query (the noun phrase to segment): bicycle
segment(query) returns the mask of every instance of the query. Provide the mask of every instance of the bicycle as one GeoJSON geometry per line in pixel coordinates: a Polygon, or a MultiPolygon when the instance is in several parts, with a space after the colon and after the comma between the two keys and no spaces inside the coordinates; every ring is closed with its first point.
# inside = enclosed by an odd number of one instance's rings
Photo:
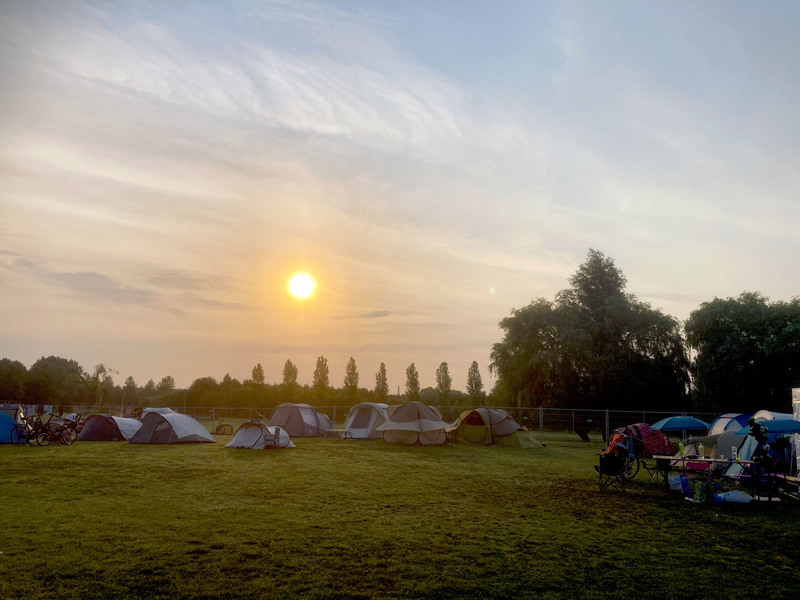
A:
{"type": "Polygon", "coordinates": [[[16,423],[10,434],[11,442],[15,445],[20,446],[28,444],[32,445],[36,444],[44,446],[50,444],[50,436],[46,433],[44,424],[39,415],[35,415],[27,417],[22,417],[23,423],[16,423]]]}

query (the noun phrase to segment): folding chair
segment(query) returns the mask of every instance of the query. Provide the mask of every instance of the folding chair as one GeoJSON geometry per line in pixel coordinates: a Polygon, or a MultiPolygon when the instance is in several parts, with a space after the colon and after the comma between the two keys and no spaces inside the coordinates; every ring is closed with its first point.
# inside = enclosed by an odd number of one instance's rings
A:
{"type": "Polygon", "coordinates": [[[615,486],[625,492],[625,486],[626,462],[621,456],[614,454],[599,454],[599,464],[594,467],[599,476],[599,486],[600,492],[610,486],[615,486]]]}
{"type": "Polygon", "coordinates": [[[269,429],[266,430],[264,434],[265,438],[265,448],[275,449],[279,447],[280,435],[281,429],[277,426],[273,426],[273,431],[271,434],[269,429]]]}
{"type": "Polygon", "coordinates": [[[667,476],[670,467],[669,462],[663,459],[644,459],[644,458],[639,461],[649,475],[649,481],[657,484],[660,482],[667,485],[667,476]]]}

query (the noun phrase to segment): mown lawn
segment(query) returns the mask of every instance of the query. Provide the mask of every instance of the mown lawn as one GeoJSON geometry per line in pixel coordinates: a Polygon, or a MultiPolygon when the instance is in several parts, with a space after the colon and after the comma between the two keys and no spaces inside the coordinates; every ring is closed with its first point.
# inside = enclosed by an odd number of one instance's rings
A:
{"type": "Polygon", "coordinates": [[[800,505],[695,505],[647,484],[643,472],[626,492],[599,492],[593,466],[601,444],[556,437],[543,449],[518,449],[453,445],[441,447],[398,447],[383,443],[326,439],[295,439],[296,450],[250,451],[224,448],[230,437],[220,436],[217,445],[145,446],[123,443],[79,442],[71,447],[0,447],[0,598],[455,598],[796,598],[800,589],[800,505]]]}

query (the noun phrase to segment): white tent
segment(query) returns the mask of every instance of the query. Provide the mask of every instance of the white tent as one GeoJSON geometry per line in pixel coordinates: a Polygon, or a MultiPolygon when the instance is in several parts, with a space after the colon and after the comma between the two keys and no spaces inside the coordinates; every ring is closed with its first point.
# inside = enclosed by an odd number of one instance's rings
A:
{"type": "Polygon", "coordinates": [[[154,411],[150,410],[142,419],[142,427],[130,438],[129,443],[169,444],[174,443],[195,443],[204,442],[215,443],[214,439],[208,430],[201,424],[190,416],[177,413],[172,411],[166,412],[154,411]]]}
{"type": "Polygon", "coordinates": [[[794,418],[793,413],[780,413],[772,411],[766,410],[760,410],[753,415],[753,418],[758,422],[767,420],[782,419],[790,419],[794,418]]]}
{"type": "Polygon", "coordinates": [[[140,420],[144,420],[147,414],[152,413],[163,414],[161,415],[168,414],[179,414],[169,408],[152,407],[148,407],[144,409],[139,417],[140,420]]]}
{"type": "Polygon", "coordinates": [[[78,441],[115,441],[130,440],[141,427],[142,422],[134,418],[126,418],[113,416],[106,414],[96,414],[88,417],[77,437],[78,441]]]}
{"type": "Polygon", "coordinates": [[[295,446],[291,440],[289,434],[282,428],[275,426],[270,427],[265,425],[259,421],[250,421],[244,423],[239,427],[231,440],[225,447],[255,449],[262,449],[272,447],[285,448],[283,447],[294,448],[295,446]],[[277,435],[277,446],[268,445],[268,440],[275,438],[277,435]]]}
{"type": "Polygon", "coordinates": [[[362,402],[352,407],[346,417],[344,429],[344,437],[351,439],[375,439],[380,438],[384,435],[377,428],[386,421],[388,408],[388,404],[382,403],[362,402]]]}
{"type": "Polygon", "coordinates": [[[737,431],[746,426],[751,415],[736,413],[727,413],[718,417],[712,422],[707,435],[717,435],[727,431],[737,431]]]}
{"type": "Polygon", "coordinates": [[[389,406],[387,413],[387,421],[376,429],[383,432],[384,440],[391,443],[433,445],[445,444],[448,440],[445,431],[450,425],[444,422],[438,410],[420,402],[412,401],[401,405],[389,406]]]}
{"type": "Polygon", "coordinates": [[[286,430],[291,436],[304,437],[315,437],[332,428],[330,420],[326,415],[317,412],[314,408],[307,404],[283,403],[274,408],[270,416],[268,426],[278,426],[286,430]]]}

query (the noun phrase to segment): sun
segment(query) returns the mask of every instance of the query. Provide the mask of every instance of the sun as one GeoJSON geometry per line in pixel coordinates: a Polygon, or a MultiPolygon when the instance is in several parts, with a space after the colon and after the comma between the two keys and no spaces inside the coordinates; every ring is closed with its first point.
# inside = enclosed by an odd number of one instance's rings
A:
{"type": "Polygon", "coordinates": [[[314,291],[315,285],[314,279],[309,275],[305,273],[297,273],[291,277],[288,289],[290,294],[296,298],[303,299],[310,297],[314,291]]]}

